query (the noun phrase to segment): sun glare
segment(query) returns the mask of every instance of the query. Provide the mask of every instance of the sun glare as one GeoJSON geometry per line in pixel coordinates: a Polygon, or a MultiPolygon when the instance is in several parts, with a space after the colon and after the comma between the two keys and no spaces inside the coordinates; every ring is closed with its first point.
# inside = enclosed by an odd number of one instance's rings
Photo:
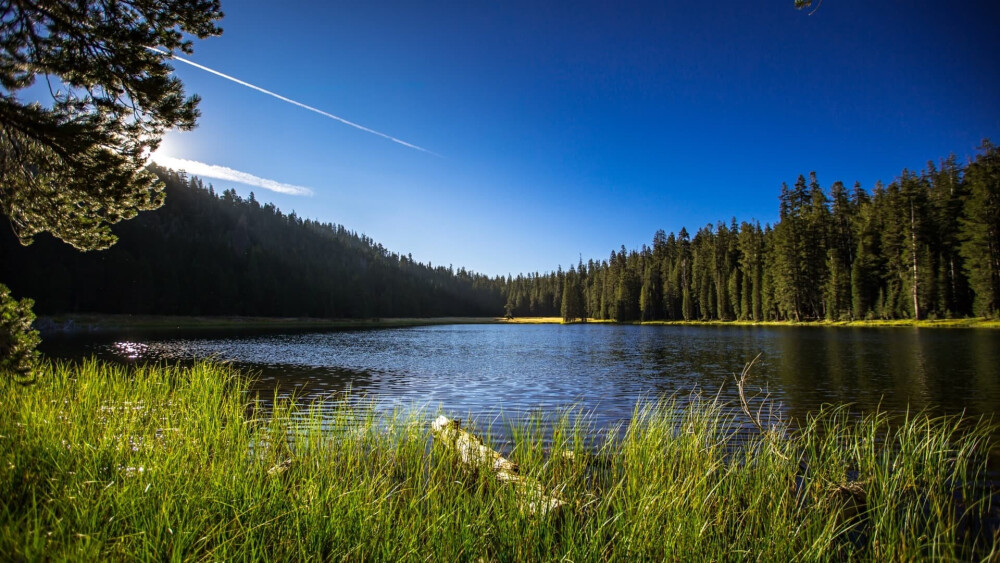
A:
{"type": "Polygon", "coordinates": [[[158,148],[149,155],[148,160],[154,162],[160,162],[164,157],[168,159],[174,157],[175,153],[174,149],[176,144],[173,138],[174,135],[167,133],[162,139],[158,148]]]}

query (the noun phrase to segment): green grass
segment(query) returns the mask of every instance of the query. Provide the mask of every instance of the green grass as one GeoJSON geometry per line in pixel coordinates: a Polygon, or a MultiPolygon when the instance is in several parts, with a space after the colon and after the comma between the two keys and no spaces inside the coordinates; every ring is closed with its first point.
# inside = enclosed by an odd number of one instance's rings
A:
{"type": "Polygon", "coordinates": [[[0,386],[0,551],[7,560],[216,560],[271,559],[535,561],[732,560],[831,560],[996,559],[1000,552],[994,532],[979,525],[997,511],[983,487],[992,428],[982,422],[915,415],[891,423],[886,415],[850,416],[845,409],[833,409],[803,423],[797,430],[782,426],[733,448],[735,416],[729,407],[696,396],[639,404],[630,426],[595,443],[586,416],[572,413],[513,424],[509,457],[528,473],[572,502],[559,516],[533,516],[523,511],[513,489],[494,482],[487,470],[469,473],[447,450],[432,446],[427,416],[377,416],[348,400],[320,406],[282,402],[272,411],[259,410],[246,394],[248,380],[226,366],[202,363],[189,367],[120,368],[90,361],[80,366],[50,365],[36,384],[24,387],[4,377],[0,386]]]}

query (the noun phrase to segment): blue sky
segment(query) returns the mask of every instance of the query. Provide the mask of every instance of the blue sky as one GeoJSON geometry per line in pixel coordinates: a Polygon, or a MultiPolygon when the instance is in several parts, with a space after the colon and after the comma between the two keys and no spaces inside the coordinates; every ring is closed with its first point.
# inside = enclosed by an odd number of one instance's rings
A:
{"type": "Polygon", "coordinates": [[[223,0],[223,36],[199,42],[189,60],[430,151],[417,151],[179,62],[173,63],[188,92],[202,96],[200,126],[192,132],[169,132],[159,155],[221,166],[311,192],[307,195],[280,193],[230,180],[207,178],[218,190],[231,187],[303,216],[344,225],[415,259],[493,274],[547,271],[587,258],[606,259],[612,249],[649,244],[656,230],[676,231],[728,219],[775,221],[780,185],[815,169],[824,188],[837,180],[870,186],[954,153],[964,162],[986,136],[1000,141],[1000,74],[995,56],[1000,7],[996,2],[962,2],[826,0],[814,15],[793,9],[791,0],[760,2],[511,2],[342,2],[223,0]]]}

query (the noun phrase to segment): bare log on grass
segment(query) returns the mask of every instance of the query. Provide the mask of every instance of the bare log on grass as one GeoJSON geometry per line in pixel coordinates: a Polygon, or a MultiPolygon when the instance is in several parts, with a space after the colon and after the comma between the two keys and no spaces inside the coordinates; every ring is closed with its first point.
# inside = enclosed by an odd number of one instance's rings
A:
{"type": "Polygon", "coordinates": [[[536,480],[520,474],[517,464],[505,458],[484,443],[481,439],[460,428],[460,422],[441,415],[431,425],[433,435],[441,444],[455,452],[463,464],[474,470],[484,469],[490,471],[496,480],[515,486],[522,501],[521,508],[531,514],[545,515],[560,512],[567,502],[554,493],[548,491],[536,480]]]}

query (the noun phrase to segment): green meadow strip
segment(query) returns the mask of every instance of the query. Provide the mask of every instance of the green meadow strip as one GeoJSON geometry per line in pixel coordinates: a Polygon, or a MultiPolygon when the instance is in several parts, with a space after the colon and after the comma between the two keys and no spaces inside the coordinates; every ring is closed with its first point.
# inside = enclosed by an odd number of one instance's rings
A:
{"type": "MultiPolygon", "coordinates": [[[[793,429],[778,423],[761,434],[741,432],[738,409],[696,396],[640,402],[628,427],[597,435],[585,415],[570,411],[510,423],[511,445],[503,452],[520,470],[570,502],[558,515],[542,516],[525,511],[513,488],[497,481],[486,468],[471,472],[446,448],[433,444],[427,413],[380,415],[363,403],[343,399],[321,405],[279,400],[266,408],[248,393],[250,380],[227,366],[203,362],[190,367],[120,367],[92,361],[81,365],[49,364],[34,385],[20,385],[6,376],[0,384],[0,551],[14,560],[120,560],[340,559],[373,561],[462,560],[845,560],[997,560],[997,506],[993,505],[986,464],[992,427],[982,421],[911,414],[898,420],[879,413],[857,417],[843,408],[825,410],[793,429]]],[[[464,425],[475,433],[475,420],[464,425]]]]}

